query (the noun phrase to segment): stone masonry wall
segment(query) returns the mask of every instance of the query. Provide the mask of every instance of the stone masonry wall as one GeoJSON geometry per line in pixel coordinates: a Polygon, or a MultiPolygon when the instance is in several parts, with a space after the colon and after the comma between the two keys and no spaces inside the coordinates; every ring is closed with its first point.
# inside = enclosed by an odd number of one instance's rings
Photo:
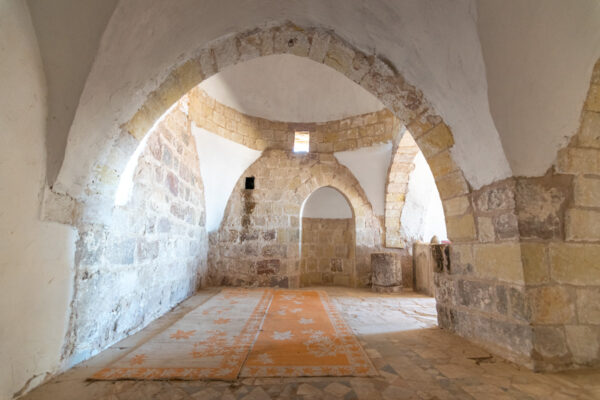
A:
{"type": "Polygon", "coordinates": [[[256,150],[275,149],[289,150],[293,149],[295,131],[310,131],[310,152],[324,152],[345,151],[374,145],[380,143],[390,142],[400,130],[400,122],[389,110],[385,109],[375,112],[349,117],[343,119],[318,123],[298,123],[273,121],[240,113],[241,112],[217,102],[198,87],[194,87],[186,96],[189,103],[189,114],[196,125],[221,136],[256,150]]]}
{"type": "Polygon", "coordinates": [[[349,283],[353,286],[367,286],[370,279],[370,253],[382,247],[382,231],[380,221],[375,215],[360,184],[347,168],[338,163],[333,154],[300,154],[279,150],[268,150],[241,176],[230,197],[220,229],[210,235],[209,271],[212,284],[300,287],[300,213],[303,202],[318,188],[326,186],[334,187],[346,196],[354,212],[356,245],[355,260],[355,280],[349,283]],[[245,177],[255,177],[255,190],[244,189],[245,177]]]}
{"type": "Polygon", "coordinates": [[[512,348],[526,350],[530,358],[529,364],[538,370],[556,370],[600,365],[600,218],[600,61],[595,67],[589,92],[583,109],[580,129],[567,147],[559,152],[555,168],[542,177],[529,178],[521,177],[507,179],[444,203],[446,212],[451,216],[462,215],[454,227],[454,232],[460,226],[465,235],[476,235],[478,243],[461,243],[452,245],[449,270],[436,274],[438,306],[441,325],[479,341],[488,336],[490,340],[503,340],[512,348]],[[478,318],[472,314],[473,305],[482,311],[478,318]]]}
{"type": "Polygon", "coordinates": [[[192,294],[205,279],[208,242],[205,227],[204,195],[195,143],[190,134],[189,122],[182,111],[176,107],[151,134],[135,168],[131,197],[126,205],[114,208],[110,225],[84,225],[79,227],[79,239],[76,250],[76,282],[68,337],[64,356],[71,359],[71,365],[87,358],[141,328],[192,294]]]}
{"type": "Polygon", "coordinates": [[[414,160],[419,151],[419,147],[408,132],[405,132],[399,142],[393,149],[393,158],[389,168],[386,187],[385,210],[385,239],[386,247],[399,248],[404,248],[406,243],[400,232],[402,212],[406,198],[408,187],[409,177],[414,168],[414,160]]]}
{"type": "Polygon", "coordinates": [[[320,285],[350,286],[350,283],[356,281],[355,270],[355,238],[354,219],[306,218],[302,218],[301,237],[300,281],[301,286],[320,285]]]}

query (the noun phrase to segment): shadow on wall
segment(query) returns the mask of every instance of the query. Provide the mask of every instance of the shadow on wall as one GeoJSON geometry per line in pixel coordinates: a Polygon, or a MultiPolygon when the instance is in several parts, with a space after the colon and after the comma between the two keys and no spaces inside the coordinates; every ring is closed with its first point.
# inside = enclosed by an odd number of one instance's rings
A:
{"type": "Polygon", "coordinates": [[[353,286],[356,282],[355,259],[355,249],[356,245],[354,212],[350,204],[343,194],[333,187],[322,187],[313,192],[305,201],[301,210],[300,240],[300,286],[320,285],[353,286]]]}

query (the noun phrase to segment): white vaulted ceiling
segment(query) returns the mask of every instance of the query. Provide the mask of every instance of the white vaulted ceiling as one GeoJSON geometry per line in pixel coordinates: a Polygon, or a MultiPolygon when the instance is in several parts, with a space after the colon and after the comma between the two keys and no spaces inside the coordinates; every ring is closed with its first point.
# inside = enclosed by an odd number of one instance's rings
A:
{"type": "Polygon", "coordinates": [[[379,100],[360,86],[334,70],[324,65],[305,58],[291,55],[274,55],[251,60],[231,67],[213,76],[202,83],[200,87],[219,102],[246,114],[279,121],[296,122],[324,122],[381,110],[384,106],[379,100]]]}

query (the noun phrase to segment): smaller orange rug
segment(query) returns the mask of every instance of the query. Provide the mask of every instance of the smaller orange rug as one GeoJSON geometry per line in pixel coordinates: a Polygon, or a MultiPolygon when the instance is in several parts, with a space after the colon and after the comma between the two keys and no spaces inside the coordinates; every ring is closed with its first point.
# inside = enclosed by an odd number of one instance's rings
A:
{"type": "Polygon", "coordinates": [[[170,379],[192,380],[205,379],[235,380],[239,373],[256,335],[272,296],[272,290],[224,289],[201,306],[185,315],[182,319],[126,356],[92,376],[91,380],[108,380],[131,379],[149,380],[170,379]]]}
{"type": "Polygon", "coordinates": [[[309,376],[373,376],[378,374],[355,336],[336,309],[325,292],[310,290],[276,290],[257,339],[240,374],[243,377],[286,377],[309,376]]]}

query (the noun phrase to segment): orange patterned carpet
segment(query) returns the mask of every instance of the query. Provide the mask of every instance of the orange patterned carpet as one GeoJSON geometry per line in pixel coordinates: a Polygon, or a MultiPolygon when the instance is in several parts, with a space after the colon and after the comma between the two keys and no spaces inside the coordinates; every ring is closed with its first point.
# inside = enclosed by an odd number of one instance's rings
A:
{"type": "Polygon", "coordinates": [[[187,380],[210,379],[235,380],[237,377],[256,335],[272,296],[272,292],[268,290],[224,289],[201,306],[187,314],[172,326],[117,362],[93,375],[90,379],[103,380],[136,379],[182,379],[187,380]]]}
{"type": "Polygon", "coordinates": [[[378,374],[356,338],[324,292],[312,290],[276,290],[260,332],[241,373],[241,377],[285,377],[308,376],[369,376],[378,374]]]}
{"type": "Polygon", "coordinates": [[[139,379],[143,380],[170,379],[196,380],[201,379],[234,380],[238,377],[343,376],[368,376],[378,374],[356,338],[324,292],[312,290],[234,289],[224,289],[201,306],[187,314],[172,326],[115,363],[93,375],[91,379],[100,380],[139,379]]]}

